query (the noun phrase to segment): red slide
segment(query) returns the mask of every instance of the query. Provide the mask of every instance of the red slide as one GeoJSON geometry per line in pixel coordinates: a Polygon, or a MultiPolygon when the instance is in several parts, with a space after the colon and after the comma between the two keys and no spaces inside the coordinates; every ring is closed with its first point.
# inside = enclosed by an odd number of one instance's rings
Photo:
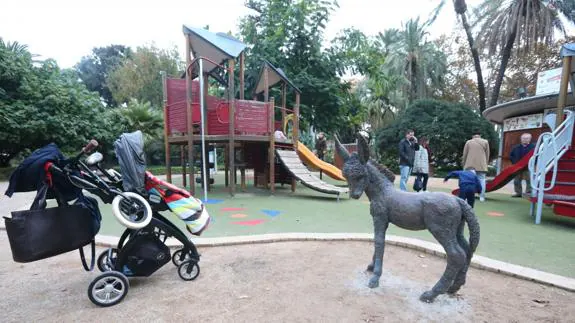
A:
{"type": "MultiPolygon", "coordinates": [[[[490,181],[486,182],[486,192],[490,192],[495,191],[501,188],[513,180],[517,172],[524,170],[528,167],[529,159],[532,157],[534,149],[533,149],[516,163],[506,168],[498,175],[494,179],[490,181]]],[[[452,195],[459,195],[459,188],[452,191],[452,195]]]]}

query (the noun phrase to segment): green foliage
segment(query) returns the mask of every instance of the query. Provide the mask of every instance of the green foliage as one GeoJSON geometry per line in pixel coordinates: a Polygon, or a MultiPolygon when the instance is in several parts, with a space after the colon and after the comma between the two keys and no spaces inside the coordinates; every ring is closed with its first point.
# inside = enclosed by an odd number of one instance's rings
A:
{"type": "Polygon", "coordinates": [[[131,57],[132,53],[131,49],[123,45],[109,45],[111,46],[93,48],[92,53],[88,56],[83,57],[79,63],[75,67],[80,77],[88,90],[98,92],[104,101],[109,106],[115,106],[118,104],[114,99],[107,83],[107,79],[114,70],[121,65],[124,59],[131,57]]]}
{"type": "Polygon", "coordinates": [[[132,55],[124,60],[121,65],[112,72],[107,79],[107,83],[112,93],[114,100],[120,104],[129,102],[132,99],[136,99],[141,102],[150,102],[153,108],[159,108],[162,106],[163,96],[162,78],[160,72],[163,71],[170,75],[178,75],[185,68],[179,60],[179,55],[177,49],[173,48],[169,50],[159,49],[153,45],[146,47],[138,47],[132,55]]]}
{"type": "MultiPolygon", "coordinates": [[[[117,138],[123,133],[133,132],[139,130],[143,133],[145,144],[144,149],[149,163],[154,164],[159,164],[164,162],[163,156],[165,148],[163,142],[163,115],[158,109],[154,109],[149,102],[142,103],[135,99],[131,99],[126,107],[122,107],[108,111],[106,118],[111,121],[110,128],[117,138]]],[[[111,155],[112,151],[106,152],[111,155]]]]}
{"type": "MultiPolygon", "coordinates": [[[[304,1],[272,0],[248,0],[245,5],[256,13],[243,18],[240,24],[240,33],[243,40],[249,47],[246,56],[246,97],[251,97],[251,92],[255,87],[263,60],[267,60],[284,71],[291,80],[302,92],[300,108],[301,120],[300,125],[302,129],[310,125],[327,132],[349,125],[346,117],[350,112],[345,103],[344,95],[349,89],[349,85],[341,82],[337,76],[338,62],[321,49],[325,26],[336,5],[335,1],[317,0],[304,1]]],[[[293,106],[294,96],[288,95],[288,106],[293,106]]],[[[280,99],[278,90],[269,93],[276,96],[276,103],[280,99]]]]}
{"type": "Polygon", "coordinates": [[[430,140],[430,147],[433,152],[436,165],[440,167],[453,166],[461,168],[461,158],[465,142],[471,138],[473,130],[477,128],[482,131],[482,137],[489,141],[491,151],[490,156],[496,157],[498,149],[498,137],[491,124],[468,106],[458,103],[452,103],[435,100],[418,100],[401,113],[393,124],[377,133],[377,148],[382,155],[384,161],[398,160],[398,143],[405,135],[405,130],[413,129],[417,138],[425,136],[430,140]]]}
{"type": "Polygon", "coordinates": [[[110,136],[106,126],[100,116],[104,110],[97,95],[87,90],[85,86],[78,81],[78,76],[74,70],[60,70],[54,60],[47,60],[33,65],[32,55],[24,48],[19,48],[0,42],[0,121],[2,125],[0,129],[0,166],[8,166],[11,159],[27,149],[33,150],[54,141],[62,150],[78,151],[90,138],[105,138],[110,136]]]}

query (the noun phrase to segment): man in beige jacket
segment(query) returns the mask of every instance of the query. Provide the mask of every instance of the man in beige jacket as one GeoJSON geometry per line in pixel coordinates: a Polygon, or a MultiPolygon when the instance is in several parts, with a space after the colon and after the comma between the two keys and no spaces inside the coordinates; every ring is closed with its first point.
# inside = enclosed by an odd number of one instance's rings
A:
{"type": "Polygon", "coordinates": [[[472,138],[466,142],[463,152],[463,159],[464,169],[467,169],[471,167],[475,169],[478,177],[481,183],[482,189],[480,195],[480,200],[482,203],[485,199],[486,181],[486,175],[488,170],[489,156],[489,152],[490,150],[488,140],[481,138],[481,132],[478,130],[474,130],[472,138]]]}

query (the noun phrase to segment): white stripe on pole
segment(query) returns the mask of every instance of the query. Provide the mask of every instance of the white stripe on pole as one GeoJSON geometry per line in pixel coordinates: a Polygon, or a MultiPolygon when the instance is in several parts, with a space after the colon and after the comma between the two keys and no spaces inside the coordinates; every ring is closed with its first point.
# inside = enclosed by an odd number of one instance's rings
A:
{"type": "Polygon", "coordinates": [[[205,134],[204,99],[204,83],[202,58],[200,56],[199,61],[199,79],[200,77],[199,83],[200,101],[201,123],[202,150],[201,152],[202,158],[202,173],[203,181],[204,201],[207,201],[208,198],[207,193],[207,185],[206,170],[207,168],[205,152],[206,152],[205,145],[205,134]]]}

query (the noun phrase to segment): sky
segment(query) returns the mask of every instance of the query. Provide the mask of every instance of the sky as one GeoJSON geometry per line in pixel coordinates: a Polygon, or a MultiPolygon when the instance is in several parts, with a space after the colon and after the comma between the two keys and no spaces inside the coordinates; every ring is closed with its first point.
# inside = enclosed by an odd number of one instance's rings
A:
{"type": "MultiPolygon", "coordinates": [[[[244,0],[172,0],[152,1],[143,6],[143,1],[125,0],[72,1],[68,0],[20,0],[3,3],[0,13],[0,36],[6,41],[16,41],[27,45],[32,53],[38,54],[42,58],[53,58],[64,68],[71,67],[79,61],[83,56],[88,55],[93,47],[106,46],[112,44],[123,44],[133,47],[154,42],[159,48],[177,46],[182,56],[184,51],[183,24],[199,27],[209,25],[211,31],[237,32],[240,18],[251,12],[243,6],[244,0]]],[[[338,0],[339,7],[332,15],[326,29],[326,40],[333,39],[341,29],[355,27],[367,34],[372,35],[387,28],[400,27],[402,23],[419,15],[426,19],[439,0],[406,0],[390,6],[388,1],[374,0],[338,0]]],[[[431,30],[433,37],[450,31],[454,24],[455,18],[450,0],[431,30]]],[[[470,4],[478,1],[468,0],[470,4]]]]}
{"type": "MultiPolygon", "coordinates": [[[[0,13],[0,36],[6,41],[16,41],[27,45],[32,53],[37,54],[42,58],[54,58],[62,68],[72,67],[84,56],[89,54],[92,48],[114,44],[124,44],[134,48],[140,45],[155,43],[158,47],[165,48],[177,46],[183,60],[184,52],[183,24],[198,27],[209,25],[211,31],[237,32],[240,18],[251,12],[243,6],[244,0],[173,0],[151,1],[145,6],[141,0],[99,0],[95,1],[61,0],[19,0],[3,3],[0,13]]],[[[354,27],[369,35],[373,35],[388,28],[398,28],[409,19],[420,16],[424,21],[440,0],[413,0],[395,1],[369,0],[338,0],[339,7],[332,15],[325,32],[326,43],[344,28],[354,27]]],[[[444,33],[449,33],[456,24],[452,1],[448,0],[446,5],[435,23],[430,29],[430,37],[434,38],[444,33]]],[[[477,5],[481,0],[467,0],[468,6],[477,5]]]]}

